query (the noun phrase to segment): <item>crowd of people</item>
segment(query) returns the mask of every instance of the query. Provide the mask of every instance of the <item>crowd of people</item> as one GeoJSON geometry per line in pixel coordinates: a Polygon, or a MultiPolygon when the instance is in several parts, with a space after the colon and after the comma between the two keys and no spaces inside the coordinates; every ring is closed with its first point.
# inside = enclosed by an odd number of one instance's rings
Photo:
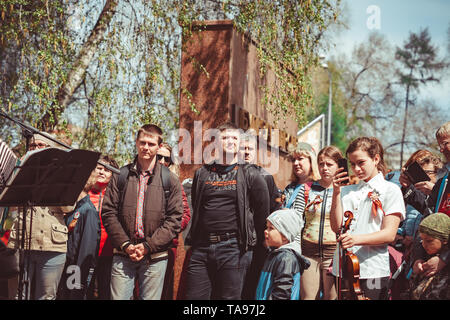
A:
{"type": "MultiPolygon", "coordinates": [[[[425,149],[414,152],[400,171],[391,171],[385,166],[383,146],[375,137],[358,137],[350,143],[344,153],[333,145],[317,150],[302,141],[289,154],[292,170],[290,183],[281,190],[276,184],[274,177],[256,163],[257,137],[247,133],[243,135],[233,123],[227,122],[218,126],[220,151],[214,162],[202,165],[191,178],[180,182],[178,167],[172,160],[172,149],[163,139],[163,130],[154,124],[146,124],[139,129],[135,140],[137,155],[131,163],[121,167],[120,174],[114,174],[107,166],[119,169],[117,162],[110,156],[102,155],[74,205],[66,207],[31,207],[26,214],[27,239],[21,239],[22,216],[18,213],[7,238],[2,238],[10,249],[17,249],[25,242],[25,287],[16,276],[3,280],[0,285],[8,288],[8,299],[33,299],[174,300],[174,285],[178,288],[176,299],[199,300],[244,300],[427,299],[450,299],[449,237],[450,233],[450,187],[447,180],[450,167],[450,121],[444,124],[435,132],[439,148],[445,160],[425,149]],[[185,232],[186,255],[179,282],[175,283],[174,270],[179,234],[185,232]],[[418,181],[409,168],[418,164],[426,176],[418,181]],[[350,164],[351,172],[343,166],[342,162],[350,164]]],[[[35,134],[29,146],[29,151],[57,146],[50,140],[35,134]]],[[[11,214],[19,208],[3,208],[11,214]]]]}

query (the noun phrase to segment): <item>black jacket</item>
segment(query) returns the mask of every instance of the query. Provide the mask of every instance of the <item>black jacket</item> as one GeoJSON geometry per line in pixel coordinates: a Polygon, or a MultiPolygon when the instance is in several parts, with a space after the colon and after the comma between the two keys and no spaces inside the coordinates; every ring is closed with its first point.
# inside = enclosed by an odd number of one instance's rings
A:
{"type": "Polygon", "coordinates": [[[300,300],[300,290],[301,276],[306,268],[307,270],[310,265],[310,261],[301,255],[300,250],[300,244],[290,243],[272,251],[269,254],[262,269],[256,292],[256,300],[300,300]],[[294,249],[297,245],[299,249],[294,249]]]}
{"type": "Polygon", "coordinates": [[[281,209],[282,204],[281,203],[281,198],[282,192],[277,186],[272,175],[269,173],[263,168],[255,165],[255,166],[263,177],[267,185],[269,193],[270,201],[270,213],[271,213],[277,210],[281,209]]]}
{"type": "MultiPolygon", "coordinates": [[[[148,246],[149,254],[166,251],[172,244],[172,240],[177,237],[181,229],[181,220],[183,211],[183,207],[181,185],[177,177],[172,173],[170,173],[170,191],[169,196],[166,201],[161,173],[162,167],[160,163],[156,162],[153,172],[148,182],[148,186],[145,193],[144,204],[143,220],[145,239],[144,245],[148,246]]],[[[119,175],[113,175],[106,191],[102,207],[102,217],[103,223],[114,247],[118,249],[126,242],[136,243],[139,241],[135,235],[135,229],[139,179],[139,174],[137,170],[137,161],[129,165],[128,181],[124,190],[119,190],[119,175]],[[124,192],[122,207],[120,204],[122,196],[120,192],[124,192]]]]}
{"type": "MultiPolygon", "coordinates": [[[[420,212],[421,212],[424,217],[430,214],[437,212],[442,200],[447,198],[447,194],[450,193],[450,185],[448,182],[448,173],[443,178],[439,179],[434,186],[429,197],[417,189],[412,185],[407,188],[402,187],[402,190],[406,204],[410,204],[420,212]]],[[[412,262],[413,262],[426,252],[420,242],[420,238],[416,237],[417,243],[414,244],[412,255],[412,262]]],[[[448,246],[447,249],[442,251],[439,258],[444,261],[448,266],[450,263],[450,250],[448,246]]]]}
{"type": "MultiPolygon", "coordinates": [[[[236,189],[238,202],[237,206],[238,210],[237,214],[239,227],[238,239],[241,250],[246,251],[250,248],[262,243],[264,239],[265,222],[270,212],[270,200],[267,185],[256,166],[248,164],[244,165],[239,164],[238,168],[236,189]]],[[[203,230],[199,230],[199,215],[202,202],[202,197],[205,185],[206,177],[211,174],[211,170],[214,164],[209,165],[204,165],[195,172],[192,188],[192,201],[193,213],[191,221],[192,225],[185,241],[186,243],[191,245],[197,242],[203,230]]]]}
{"type": "Polygon", "coordinates": [[[437,181],[432,190],[430,195],[428,196],[418,190],[412,185],[408,188],[402,187],[402,191],[406,204],[410,204],[425,216],[431,213],[436,213],[442,200],[442,199],[446,199],[446,195],[450,192],[450,185],[448,182],[448,174],[442,178],[437,181]]]}

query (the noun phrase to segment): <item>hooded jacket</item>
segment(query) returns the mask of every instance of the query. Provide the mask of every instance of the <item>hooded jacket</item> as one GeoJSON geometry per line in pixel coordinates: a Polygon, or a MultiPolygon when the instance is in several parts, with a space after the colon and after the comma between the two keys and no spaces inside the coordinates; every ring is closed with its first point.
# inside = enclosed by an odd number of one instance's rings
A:
{"type": "Polygon", "coordinates": [[[294,241],[278,248],[270,252],[266,260],[262,270],[256,292],[256,300],[299,300],[300,296],[300,279],[302,272],[310,266],[310,262],[300,254],[300,244],[294,241]]]}
{"type": "Polygon", "coordinates": [[[287,238],[290,242],[271,251],[265,261],[260,277],[256,292],[256,300],[299,300],[300,294],[300,279],[302,272],[310,266],[310,262],[301,255],[301,248],[299,243],[295,240],[301,229],[297,226],[302,222],[301,219],[293,209],[277,210],[267,218],[279,232],[287,238]]]}
{"type": "Polygon", "coordinates": [[[98,257],[101,230],[100,223],[100,217],[94,205],[90,200],[88,194],[76,203],[75,209],[64,217],[69,233],[69,237],[67,245],[67,257],[64,271],[60,283],[60,291],[59,295],[61,299],[81,300],[85,298],[97,261],[98,257]],[[79,284],[74,283],[68,278],[72,276],[74,271],[73,266],[79,266],[79,284]]]}

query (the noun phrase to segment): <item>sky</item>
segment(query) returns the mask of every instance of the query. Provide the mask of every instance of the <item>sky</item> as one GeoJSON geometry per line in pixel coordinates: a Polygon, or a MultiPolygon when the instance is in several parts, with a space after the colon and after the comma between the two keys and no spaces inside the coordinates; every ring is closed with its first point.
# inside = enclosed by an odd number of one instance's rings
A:
{"type": "MultiPolygon", "coordinates": [[[[439,47],[439,51],[440,56],[448,55],[447,48],[448,42],[447,35],[447,31],[450,21],[450,0],[369,0],[343,0],[346,4],[349,25],[350,29],[342,31],[335,41],[336,45],[333,53],[345,53],[350,54],[354,46],[368,39],[368,36],[371,31],[376,30],[384,35],[394,47],[403,45],[409,36],[410,32],[418,33],[421,30],[427,27],[432,40],[432,44],[439,47]]],[[[421,98],[430,98],[435,100],[442,110],[450,110],[450,70],[438,85],[428,86],[421,93],[421,98]]],[[[447,116],[448,121],[450,116],[447,116]]]]}

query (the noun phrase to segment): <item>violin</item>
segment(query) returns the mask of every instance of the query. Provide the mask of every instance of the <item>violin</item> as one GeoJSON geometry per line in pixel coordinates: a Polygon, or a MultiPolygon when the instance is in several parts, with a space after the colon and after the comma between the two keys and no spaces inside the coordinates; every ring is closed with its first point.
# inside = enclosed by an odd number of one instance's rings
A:
{"type": "MultiPolygon", "coordinates": [[[[360,270],[359,261],[356,255],[352,252],[347,250],[340,247],[340,258],[339,263],[340,275],[338,287],[338,300],[369,300],[365,296],[363,292],[360,287],[359,278],[360,274],[359,273],[360,270]],[[346,288],[342,288],[341,281],[342,279],[346,285],[346,288]],[[343,296],[344,293],[345,299],[343,296]]],[[[346,219],[340,233],[337,236],[344,233],[348,231],[351,223],[354,218],[352,211],[347,211],[343,214],[346,219]]]]}

